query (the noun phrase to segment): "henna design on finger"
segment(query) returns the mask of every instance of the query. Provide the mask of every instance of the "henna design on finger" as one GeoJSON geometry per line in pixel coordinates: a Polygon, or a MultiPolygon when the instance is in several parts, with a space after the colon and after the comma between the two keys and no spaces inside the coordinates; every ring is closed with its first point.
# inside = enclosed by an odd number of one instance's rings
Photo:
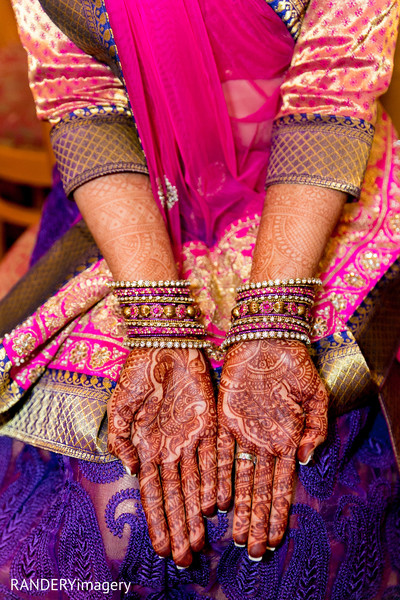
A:
{"type": "Polygon", "coordinates": [[[272,488],[274,472],[275,460],[272,456],[268,455],[259,457],[255,470],[251,520],[248,542],[248,554],[253,558],[260,558],[265,552],[267,547],[268,529],[269,518],[272,499],[272,488]]]}
{"type": "Polygon", "coordinates": [[[204,525],[200,507],[200,490],[202,490],[202,502],[206,511],[213,511],[216,499],[216,414],[214,394],[206,363],[200,351],[195,349],[144,349],[137,357],[137,362],[132,358],[125,378],[116,391],[116,399],[110,408],[110,414],[126,414],[125,423],[130,418],[130,438],[140,460],[140,488],[151,540],[154,547],[165,549],[156,553],[165,557],[167,533],[174,560],[181,566],[188,566],[192,559],[190,544],[195,551],[203,547],[205,536],[204,525]],[[158,473],[154,473],[154,466],[162,468],[162,492],[158,473]],[[178,464],[182,462],[182,478],[179,474],[178,464]],[[198,449],[199,455],[199,467],[195,458],[198,449]],[[151,476],[142,476],[149,471],[151,476]],[[201,482],[198,474],[201,468],[201,482]],[[130,373],[131,367],[136,373],[130,373]]]}
{"type": "Polygon", "coordinates": [[[201,479],[200,493],[201,505],[201,511],[205,516],[210,517],[214,513],[217,500],[217,458],[216,451],[215,432],[210,432],[207,436],[200,441],[198,450],[199,462],[199,467],[201,479]]]}
{"type": "Polygon", "coordinates": [[[250,524],[252,496],[253,492],[254,465],[252,461],[244,460],[236,460],[236,467],[235,490],[235,503],[233,523],[233,538],[236,543],[240,545],[247,542],[248,535],[250,524]]]}
{"type": "Polygon", "coordinates": [[[162,492],[159,475],[158,468],[156,464],[149,462],[141,465],[139,482],[140,482],[141,499],[146,518],[148,524],[149,534],[154,550],[160,556],[165,557],[169,556],[171,550],[170,545],[170,538],[164,513],[162,492]]]}
{"type": "Polygon", "coordinates": [[[276,462],[274,476],[272,499],[268,539],[268,545],[273,548],[279,544],[284,534],[287,524],[288,516],[291,502],[294,483],[295,469],[295,459],[278,458],[276,462]]]}
{"type": "Polygon", "coordinates": [[[232,497],[232,472],[234,459],[235,443],[235,439],[228,429],[220,425],[219,424],[218,431],[217,444],[218,466],[217,476],[218,480],[218,486],[217,490],[218,496],[218,508],[222,511],[227,511],[230,505],[232,497]]]}
{"type": "Polygon", "coordinates": [[[177,464],[171,464],[165,463],[161,465],[161,475],[164,498],[164,505],[169,529],[172,555],[175,562],[178,566],[186,567],[190,565],[192,561],[192,557],[186,523],[180,477],[177,464]]]}
{"type": "MultiPolygon", "coordinates": [[[[274,477],[273,492],[256,479],[254,488],[250,488],[250,482],[239,479],[235,492],[235,519],[234,523],[235,541],[245,542],[249,506],[253,503],[252,522],[249,538],[253,557],[260,557],[265,548],[266,531],[269,527],[269,546],[276,545],[281,539],[286,527],[294,478],[294,470],[296,451],[301,456],[303,451],[308,453],[325,439],[327,428],[327,413],[328,395],[304,345],[299,342],[274,339],[236,343],[228,351],[222,374],[218,407],[219,425],[222,431],[228,431],[246,451],[256,455],[262,462],[266,456],[277,457],[279,468],[274,477]],[[268,516],[269,504],[272,510],[268,516]]],[[[266,481],[272,482],[271,463],[264,465],[266,481]]],[[[218,441],[222,449],[221,458],[228,450],[230,444],[218,441]]]]}
{"type": "Polygon", "coordinates": [[[200,479],[197,462],[194,456],[183,458],[181,462],[181,475],[182,487],[186,517],[186,523],[189,535],[189,540],[192,550],[196,552],[203,548],[205,541],[205,532],[204,523],[201,511],[200,498],[200,479]]]}

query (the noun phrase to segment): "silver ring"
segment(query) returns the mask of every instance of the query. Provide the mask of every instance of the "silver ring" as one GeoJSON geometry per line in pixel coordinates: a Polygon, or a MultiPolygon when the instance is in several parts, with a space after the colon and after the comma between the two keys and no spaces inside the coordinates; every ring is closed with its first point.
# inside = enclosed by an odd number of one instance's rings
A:
{"type": "Polygon", "coordinates": [[[250,453],[244,452],[237,452],[235,456],[235,460],[247,460],[253,462],[254,466],[255,465],[257,461],[257,457],[254,455],[250,453]]]}

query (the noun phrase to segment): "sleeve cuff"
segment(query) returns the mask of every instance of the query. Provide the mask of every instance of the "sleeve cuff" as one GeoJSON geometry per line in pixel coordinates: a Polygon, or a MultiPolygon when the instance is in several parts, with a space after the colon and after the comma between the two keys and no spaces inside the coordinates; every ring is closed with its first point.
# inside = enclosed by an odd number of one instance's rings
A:
{"type": "Polygon", "coordinates": [[[61,120],[53,129],[51,136],[52,144],[61,177],[66,194],[70,195],[75,189],[86,182],[106,174],[121,172],[129,172],[148,173],[145,157],[132,117],[124,113],[104,111],[102,115],[98,109],[94,114],[92,110],[88,109],[77,114],[73,113],[61,120]]]}
{"type": "Polygon", "coordinates": [[[374,133],[373,125],[360,119],[330,115],[308,114],[294,114],[279,118],[274,124],[272,136],[271,154],[268,167],[266,186],[288,183],[322,186],[341,191],[358,198],[368,160],[374,133]]]}

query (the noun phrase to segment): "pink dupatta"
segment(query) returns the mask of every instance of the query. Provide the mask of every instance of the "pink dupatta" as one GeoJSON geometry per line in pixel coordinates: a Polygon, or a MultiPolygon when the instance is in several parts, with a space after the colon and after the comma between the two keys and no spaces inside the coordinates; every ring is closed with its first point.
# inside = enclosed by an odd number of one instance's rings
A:
{"type": "Polygon", "coordinates": [[[188,241],[201,240],[209,246],[215,243],[229,224],[261,210],[262,205],[272,123],[279,107],[279,88],[290,62],[294,43],[281,20],[263,0],[219,0],[215,2],[207,0],[105,0],[117,46],[127,89],[147,159],[154,193],[167,222],[178,260],[182,244],[188,241]]]}

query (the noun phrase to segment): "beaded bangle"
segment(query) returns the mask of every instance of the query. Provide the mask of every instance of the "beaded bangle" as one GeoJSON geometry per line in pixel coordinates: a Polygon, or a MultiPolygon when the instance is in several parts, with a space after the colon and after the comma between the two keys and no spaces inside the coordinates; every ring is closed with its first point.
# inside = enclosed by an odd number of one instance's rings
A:
{"type": "Polygon", "coordinates": [[[187,280],[173,280],[159,281],[139,280],[137,281],[116,281],[108,282],[108,286],[114,289],[119,288],[145,288],[168,287],[181,287],[185,288],[190,286],[190,282],[187,280]]]}
{"type": "Polygon", "coordinates": [[[237,293],[240,293],[247,290],[251,290],[263,288],[270,288],[280,286],[290,287],[295,286],[322,286],[322,281],[318,278],[297,278],[295,279],[280,279],[249,283],[240,286],[236,289],[237,293]]]}
{"type": "Polygon", "coordinates": [[[145,340],[138,338],[132,338],[127,342],[127,346],[131,348],[188,348],[207,349],[211,346],[207,341],[203,340],[186,340],[170,338],[164,339],[149,339],[145,340]]]}
{"type": "Polygon", "coordinates": [[[272,331],[253,332],[245,333],[240,335],[234,336],[228,336],[221,346],[221,350],[225,351],[227,348],[237,342],[249,340],[272,339],[284,339],[297,340],[305,343],[308,345],[311,343],[308,335],[304,333],[289,331],[278,331],[270,330],[272,331]]]}
{"type": "Polygon", "coordinates": [[[201,318],[201,312],[191,296],[189,288],[190,283],[186,280],[172,281],[140,281],[122,281],[112,282],[110,286],[121,307],[127,327],[127,347],[143,347],[150,348],[154,347],[205,348],[209,346],[205,341],[205,327],[197,321],[201,318]]]}
{"type": "Polygon", "coordinates": [[[266,301],[258,302],[254,300],[237,304],[232,311],[232,320],[234,321],[249,314],[252,315],[261,317],[267,315],[280,314],[284,315],[287,314],[295,316],[295,315],[307,317],[308,312],[312,305],[312,303],[301,298],[301,301],[295,301],[285,302],[281,300],[275,301],[273,303],[266,301]]]}
{"type": "Polygon", "coordinates": [[[314,301],[315,293],[315,287],[322,284],[321,280],[316,278],[297,279],[271,280],[260,282],[248,283],[237,288],[237,303],[232,311],[232,324],[226,339],[222,345],[223,351],[234,343],[245,340],[276,338],[296,340],[309,344],[310,340],[311,321],[309,313],[314,301]]]}
{"type": "Polygon", "coordinates": [[[152,304],[137,304],[132,302],[126,303],[121,303],[125,319],[133,318],[134,319],[140,318],[145,319],[159,319],[163,318],[168,319],[176,318],[180,320],[187,319],[195,320],[200,318],[201,312],[199,308],[193,302],[187,305],[177,304],[176,305],[172,304],[156,303],[152,304]]]}

